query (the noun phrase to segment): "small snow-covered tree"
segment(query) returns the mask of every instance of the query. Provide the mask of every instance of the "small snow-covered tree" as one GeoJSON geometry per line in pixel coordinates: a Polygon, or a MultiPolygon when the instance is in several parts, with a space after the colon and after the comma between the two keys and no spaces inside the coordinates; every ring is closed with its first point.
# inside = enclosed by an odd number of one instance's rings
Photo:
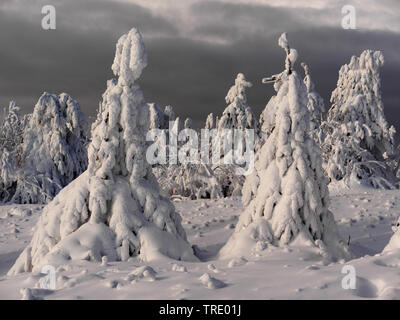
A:
{"type": "Polygon", "coordinates": [[[40,269],[43,264],[57,265],[71,259],[82,259],[101,261],[103,256],[107,256],[109,261],[121,260],[125,261],[131,256],[137,256],[146,261],[166,256],[176,259],[189,260],[196,260],[191,247],[187,242],[185,232],[181,225],[181,219],[171,203],[160,195],[157,183],[145,158],[147,143],[145,137],[149,122],[149,110],[137,81],[147,64],[147,57],[141,35],[136,28],[119,38],[116,48],[116,53],[112,69],[117,79],[108,81],[99,113],[101,113],[92,127],[92,140],[89,146],[89,163],[88,170],[62,190],[44,209],[36,227],[32,241],[23,252],[9,272],[11,274],[40,269]]]}
{"type": "Polygon", "coordinates": [[[211,113],[207,116],[206,120],[205,127],[205,129],[211,130],[216,128],[216,120],[213,113],[211,113]]]}
{"type": "Polygon", "coordinates": [[[10,101],[9,107],[7,111],[5,111],[5,116],[1,124],[0,135],[0,148],[2,149],[6,148],[10,151],[13,151],[20,147],[23,140],[22,137],[24,129],[23,125],[23,121],[20,116],[20,108],[17,106],[15,101],[10,101]]]}
{"type": "Polygon", "coordinates": [[[88,125],[79,104],[68,95],[64,93],[59,96],[51,94],[45,92],[40,98],[27,122],[23,135],[21,166],[17,173],[17,186],[12,201],[19,203],[45,203],[53,199],[60,190],[86,170],[87,166],[87,153],[86,148],[88,125]]]}
{"type": "Polygon", "coordinates": [[[310,134],[313,139],[318,143],[320,143],[319,139],[320,137],[320,129],[321,123],[323,119],[323,115],[325,112],[325,108],[323,99],[318,93],[315,89],[314,83],[312,80],[309,67],[304,63],[300,63],[305,72],[305,77],[302,81],[305,83],[307,90],[308,103],[307,106],[310,112],[310,134]]]}
{"type": "Polygon", "coordinates": [[[4,148],[0,154],[0,200],[3,202],[9,202],[15,192],[16,185],[17,181],[16,175],[17,167],[17,160],[15,152],[9,152],[7,148],[4,148]]]}
{"type": "Polygon", "coordinates": [[[244,74],[239,73],[235,79],[235,83],[229,90],[225,100],[228,105],[223,112],[222,115],[216,124],[218,131],[222,134],[223,129],[232,129],[243,130],[250,129],[254,130],[255,144],[257,144],[259,136],[259,123],[251,108],[247,103],[246,88],[252,87],[252,84],[246,80],[244,74]]]}
{"type": "Polygon", "coordinates": [[[394,138],[395,130],[393,126],[389,127],[384,114],[384,109],[380,89],[380,81],[379,68],[384,64],[384,58],[380,51],[365,50],[359,57],[352,56],[350,63],[341,67],[337,87],[333,92],[331,98],[332,106],[328,113],[327,121],[322,124],[322,143],[325,169],[331,182],[342,181],[348,185],[360,184],[377,188],[393,188],[393,175],[386,165],[385,161],[394,155],[394,138]]]}
{"type": "Polygon", "coordinates": [[[297,57],[297,51],[289,47],[285,32],[279,39],[279,45],[286,50],[286,68],[282,73],[263,79],[263,83],[273,82],[277,93],[266,107],[271,106],[274,113],[268,113],[273,119],[266,119],[272,125],[270,134],[265,143],[256,155],[255,170],[246,180],[243,190],[243,202],[246,208],[240,217],[234,233],[220,252],[220,257],[227,257],[236,255],[247,254],[253,249],[262,248],[269,244],[276,245],[284,245],[289,244],[296,240],[314,246],[318,246],[324,254],[338,258],[349,256],[347,249],[337,234],[337,228],[332,213],[328,210],[329,200],[327,184],[322,168],[322,160],[319,146],[309,136],[309,129],[310,113],[307,107],[307,89],[298,74],[292,69],[297,57]]]}
{"type": "MultiPolygon", "coordinates": [[[[221,161],[217,164],[213,164],[213,169],[223,190],[224,197],[228,197],[234,195],[241,195],[241,191],[244,181],[244,175],[237,175],[237,168],[241,165],[233,164],[224,164],[224,158],[225,155],[233,150],[225,150],[224,140],[230,141],[224,134],[232,135],[233,130],[238,130],[242,132],[242,136],[240,140],[234,141],[235,147],[239,147],[240,143],[243,147],[243,153],[245,153],[246,141],[246,137],[245,130],[254,130],[254,137],[253,148],[258,149],[260,133],[259,125],[258,121],[250,107],[247,103],[246,88],[252,87],[252,84],[246,80],[244,74],[239,73],[235,79],[235,83],[230,89],[225,99],[228,105],[215,125],[217,129],[218,138],[215,143],[220,143],[221,147],[221,161]]],[[[208,117],[206,123],[206,127],[213,125],[213,118],[208,117]]]]}
{"type": "Polygon", "coordinates": [[[167,125],[165,122],[165,115],[163,111],[159,108],[157,104],[153,103],[149,103],[149,112],[150,114],[149,119],[150,117],[149,125],[149,129],[163,129],[167,127],[167,125]]]}
{"type": "Polygon", "coordinates": [[[383,252],[384,253],[396,251],[397,251],[398,254],[400,251],[400,216],[395,225],[395,226],[392,227],[392,229],[394,233],[389,241],[389,242],[384,249],[383,252]]]}
{"type": "Polygon", "coordinates": [[[24,123],[19,114],[20,108],[17,106],[15,101],[11,101],[8,110],[4,110],[4,117],[1,124],[0,131],[0,189],[0,202],[6,202],[10,201],[15,191],[17,180],[17,171],[21,163],[22,146],[24,127],[24,123]]]}
{"type": "Polygon", "coordinates": [[[170,105],[169,105],[165,107],[164,112],[164,113],[166,117],[167,122],[171,121],[175,121],[176,117],[173,107],[170,105]]]}

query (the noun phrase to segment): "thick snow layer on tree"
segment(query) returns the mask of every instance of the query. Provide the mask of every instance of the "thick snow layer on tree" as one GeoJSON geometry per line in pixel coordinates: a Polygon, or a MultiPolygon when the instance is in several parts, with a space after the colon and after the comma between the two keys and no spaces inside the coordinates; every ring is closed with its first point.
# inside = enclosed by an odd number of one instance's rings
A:
{"type": "Polygon", "coordinates": [[[340,70],[337,88],[333,91],[331,99],[332,106],[328,113],[327,121],[322,124],[322,134],[321,138],[323,151],[325,169],[331,182],[342,182],[353,185],[363,185],[378,188],[393,188],[394,176],[386,165],[385,161],[394,155],[394,138],[395,130],[393,126],[389,127],[385,118],[380,89],[380,80],[379,69],[384,63],[383,54],[379,51],[366,50],[358,57],[353,56],[349,64],[344,65],[340,70]]]}
{"type": "Polygon", "coordinates": [[[71,259],[83,259],[101,261],[104,255],[110,260],[126,261],[129,257],[138,255],[144,260],[151,260],[164,255],[178,260],[197,260],[187,242],[185,232],[181,225],[181,219],[170,202],[166,199],[160,196],[157,183],[145,158],[146,144],[145,135],[149,125],[149,110],[139,86],[136,82],[147,63],[145,48],[139,31],[133,28],[129,33],[122,36],[117,43],[115,60],[112,69],[118,78],[108,81],[97,120],[92,127],[92,141],[89,147],[89,165],[87,171],[61,191],[54,200],[43,209],[43,213],[35,229],[33,239],[18,259],[8,274],[20,273],[24,271],[39,270],[42,265],[49,262],[54,263],[71,259]]]}
{"type": "Polygon", "coordinates": [[[44,93],[40,98],[24,128],[20,165],[16,170],[16,189],[11,201],[19,203],[45,203],[49,201],[66,185],[87,169],[87,155],[86,146],[88,126],[87,122],[78,103],[67,94],[56,95],[44,93]]]}
{"type": "Polygon", "coordinates": [[[247,206],[240,218],[234,233],[220,252],[221,257],[238,256],[267,244],[280,245],[286,245],[298,241],[318,247],[328,256],[332,258],[346,258],[350,255],[338,235],[332,213],[328,210],[329,198],[327,183],[322,168],[321,152],[315,141],[309,137],[309,125],[310,113],[307,107],[307,90],[302,80],[292,68],[294,61],[290,60],[290,52],[286,36],[283,38],[287,54],[286,65],[286,70],[274,79],[279,83],[274,87],[278,89],[276,96],[272,98],[275,112],[272,116],[274,124],[268,139],[256,155],[255,170],[246,180],[243,190],[243,203],[247,206]]]}

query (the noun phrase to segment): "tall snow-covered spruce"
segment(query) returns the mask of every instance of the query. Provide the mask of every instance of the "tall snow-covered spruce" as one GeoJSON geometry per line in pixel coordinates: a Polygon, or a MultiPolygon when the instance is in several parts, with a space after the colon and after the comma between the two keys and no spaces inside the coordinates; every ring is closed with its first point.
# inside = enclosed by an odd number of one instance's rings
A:
{"type": "Polygon", "coordinates": [[[45,264],[58,265],[71,259],[82,259],[99,261],[106,255],[109,261],[118,260],[126,261],[132,256],[137,256],[146,261],[157,259],[167,256],[175,259],[196,260],[191,247],[187,242],[185,232],[181,225],[181,219],[170,202],[166,199],[160,196],[157,183],[145,158],[146,150],[146,141],[145,136],[149,123],[149,110],[139,86],[136,82],[147,64],[147,57],[141,35],[137,29],[132,29],[129,33],[122,36],[116,46],[116,54],[112,69],[117,79],[108,81],[97,119],[92,128],[92,141],[89,147],[89,165],[88,170],[62,190],[53,201],[46,206],[35,228],[33,239],[8,273],[12,274],[39,269],[45,264]]]}
{"type": "Polygon", "coordinates": [[[378,188],[393,188],[394,176],[391,171],[386,165],[386,161],[394,156],[394,138],[395,130],[393,126],[389,127],[384,114],[384,108],[381,96],[379,68],[384,64],[384,58],[380,51],[365,50],[359,57],[352,56],[350,63],[341,67],[337,87],[333,92],[331,98],[332,106],[328,112],[327,121],[322,124],[323,141],[322,145],[325,169],[331,182],[343,182],[351,186],[360,185],[378,188]]]}
{"type": "Polygon", "coordinates": [[[277,245],[286,245],[294,242],[318,247],[322,255],[332,258],[346,258],[350,255],[346,246],[339,237],[332,213],[328,210],[329,198],[327,184],[322,168],[321,152],[314,140],[309,137],[309,129],[310,113],[307,107],[307,89],[298,74],[292,69],[297,57],[297,51],[289,47],[286,34],[284,32],[279,39],[279,44],[286,52],[286,66],[283,72],[269,78],[263,79],[263,83],[273,82],[277,93],[267,106],[272,108],[272,113],[263,112],[271,119],[265,119],[271,126],[271,131],[265,143],[256,154],[255,170],[246,180],[243,191],[243,202],[247,207],[240,217],[234,233],[220,252],[220,258],[249,254],[252,250],[264,249],[268,244],[277,245]]]}

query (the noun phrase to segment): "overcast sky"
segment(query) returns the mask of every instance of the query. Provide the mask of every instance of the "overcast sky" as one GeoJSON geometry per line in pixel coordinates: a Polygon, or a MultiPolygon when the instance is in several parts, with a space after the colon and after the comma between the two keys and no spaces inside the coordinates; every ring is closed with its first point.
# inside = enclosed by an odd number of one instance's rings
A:
{"type": "MultiPolygon", "coordinates": [[[[328,106],[331,92],[335,88],[340,66],[349,61],[352,55],[358,55],[365,49],[381,50],[385,57],[385,65],[381,72],[383,97],[388,121],[400,131],[400,8],[400,0],[371,1],[265,0],[46,0],[0,0],[0,107],[7,106],[11,99],[16,100],[24,112],[31,112],[42,92],[58,93],[67,92],[78,100],[87,116],[92,120],[106,85],[106,80],[112,77],[111,68],[116,42],[121,35],[133,27],[139,28],[143,35],[147,48],[149,64],[140,81],[146,100],[164,106],[169,104],[174,106],[176,113],[183,118],[191,117],[197,126],[202,126],[208,113],[220,114],[226,106],[224,99],[238,72],[244,73],[254,86],[248,90],[248,102],[258,116],[274,92],[271,85],[261,85],[261,78],[283,71],[284,52],[276,43],[281,32],[287,32],[291,46],[299,51],[299,60],[309,65],[316,87],[328,106]],[[42,6],[51,4],[55,6],[57,15],[57,29],[45,31],[41,28],[42,6]],[[357,30],[346,30],[341,27],[342,14],[341,9],[346,3],[356,7],[357,30]]],[[[302,73],[299,63],[296,69],[302,73]]]]}

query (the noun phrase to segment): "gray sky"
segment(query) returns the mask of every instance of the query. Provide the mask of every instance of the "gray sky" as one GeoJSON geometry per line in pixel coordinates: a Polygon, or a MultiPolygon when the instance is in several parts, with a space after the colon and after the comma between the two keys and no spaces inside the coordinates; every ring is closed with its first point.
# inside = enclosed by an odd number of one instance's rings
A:
{"type": "MultiPolygon", "coordinates": [[[[238,72],[244,73],[254,86],[248,90],[248,102],[258,116],[274,92],[271,85],[261,85],[261,78],[282,71],[284,63],[284,52],[276,43],[281,32],[287,32],[291,46],[299,51],[299,60],[309,64],[317,90],[323,97],[328,107],[331,92],[335,88],[340,66],[349,61],[352,55],[358,55],[365,49],[380,49],[385,57],[385,65],[382,69],[382,88],[386,115],[390,124],[394,124],[400,133],[400,65],[400,1],[392,0],[379,1],[365,0],[354,1],[282,0],[108,0],[0,0],[0,107],[7,106],[10,99],[15,99],[24,112],[31,112],[42,92],[58,93],[67,92],[80,103],[84,112],[92,120],[106,85],[106,80],[112,77],[111,68],[116,42],[121,35],[133,27],[141,29],[147,48],[150,63],[140,81],[146,100],[157,103],[162,107],[171,103],[179,116],[192,118],[197,126],[202,126],[208,113],[220,114],[226,106],[224,99],[238,72]],[[356,8],[357,30],[345,30],[341,28],[341,7],[346,4],[351,4],[356,8]],[[41,27],[43,5],[54,4],[57,14],[57,29],[45,31],[41,27]]],[[[303,72],[298,62],[297,70],[303,72]]]]}

